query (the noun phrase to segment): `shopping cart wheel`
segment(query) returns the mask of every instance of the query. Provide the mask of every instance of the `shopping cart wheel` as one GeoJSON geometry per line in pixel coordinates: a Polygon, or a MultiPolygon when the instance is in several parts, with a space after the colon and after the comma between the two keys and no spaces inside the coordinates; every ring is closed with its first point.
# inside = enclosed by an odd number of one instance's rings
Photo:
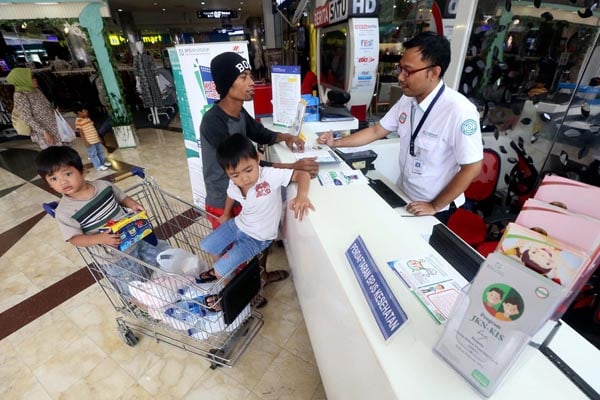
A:
{"type": "MultiPolygon", "coordinates": [[[[208,352],[211,353],[211,354],[221,358],[224,354],[224,351],[221,349],[212,349],[208,352]]],[[[222,366],[221,364],[216,362],[212,362],[210,368],[211,369],[213,370],[217,368],[222,366]]],[[[216,359],[216,357],[213,357],[209,356],[209,359],[216,359]]]]}
{"type": "Polygon", "coordinates": [[[134,335],[132,331],[128,329],[122,329],[120,326],[118,330],[119,334],[123,340],[127,345],[131,347],[135,346],[138,342],[138,338],[134,335]]]}

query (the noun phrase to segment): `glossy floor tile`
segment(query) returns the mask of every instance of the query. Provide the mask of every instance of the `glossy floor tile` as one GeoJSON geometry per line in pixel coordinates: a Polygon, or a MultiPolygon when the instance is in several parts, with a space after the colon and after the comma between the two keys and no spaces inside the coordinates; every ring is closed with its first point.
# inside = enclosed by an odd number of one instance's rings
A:
{"type": "MultiPolygon", "coordinates": [[[[70,284],[85,265],[76,250],[62,239],[55,221],[43,213],[40,204],[60,199],[31,171],[30,163],[37,149],[29,140],[19,140],[0,144],[0,236],[2,243],[0,255],[0,323],[18,323],[0,342],[0,398],[5,399],[252,399],[326,399],[291,277],[264,289],[269,302],[263,310],[265,324],[233,368],[210,369],[210,363],[195,355],[143,336],[135,347],[127,347],[118,334],[115,319],[118,315],[98,285],[79,280],[76,286],[70,284]],[[34,299],[48,302],[49,310],[42,309],[39,316],[29,306],[34,299]],[[50,298],[63,295],[55,305],[50,298]]],[[[132,165],[142,167],[165,190],[191,203],[191,190],[182,136],[177,130],[139,129],[138,133],[140,145],[131,149],[119,149],[108,156],[113,168],[103,172],[88,169],[88,180],[126,173],[132,165]]],[[[274,246],[267,265],[271,269],[288,269],[284,249],[274,246]]],[[[137,177],[130,177],[117,184],[126,189],[140,181],[137,177]]],[[[82,143],[77,139],[74,145],[86,163],[87,156],[82,143]]]]}

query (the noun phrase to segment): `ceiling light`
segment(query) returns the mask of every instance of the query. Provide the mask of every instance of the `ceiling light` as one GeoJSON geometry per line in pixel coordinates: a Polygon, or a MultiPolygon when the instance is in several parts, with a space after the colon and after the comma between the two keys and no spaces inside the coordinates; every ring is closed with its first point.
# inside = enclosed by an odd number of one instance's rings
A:
{"type": "Polygon", "coordinates": [[[166,8],[162,8],[162,11],[166,11],[166,8]]]}
{"type": "Polygon", "coordinates": [[[242,9],[241,7],[236,10],[240,11],[242,10],[242,9]]]}
{"type": "Polygon", "coordinates": [[[119,12],[123,12],[123,9],[119,8],[118,11],[119,12]]]}
{"type": "Polygon", "coordinates": [[[159,4],[156,2],[154,2],[153,5],[156,6],[159,4]]]}
{"type": "Polygon", "coordinates": [[[240,5],[243,5],[245,3],[242,1],[240,1],[240,5]]]}
{"type": "Polygon", "coordinates": [[[203,1],[199,4],[204,5],[207,3],[203,1]]]}

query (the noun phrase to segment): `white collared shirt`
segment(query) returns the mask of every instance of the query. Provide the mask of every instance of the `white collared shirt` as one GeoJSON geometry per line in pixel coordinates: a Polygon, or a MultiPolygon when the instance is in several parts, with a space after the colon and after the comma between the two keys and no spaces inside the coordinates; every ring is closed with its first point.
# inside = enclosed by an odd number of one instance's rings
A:
{"type": "MultiPolygon", "coordinates": [[[[460,165],[473,163],[483,159],[483,150],[479,118],[479,114],[476,108],[466,97],[447,86],[425,120],[415,140],[415,157],[410,154],[410,140],[412,134],[427,108],[431,103],[443,84],[441,81],[419,105],[414,97],[402,96],[380,121],[381,126],[389,131],[398,133],[400,140],[399,168],[401,172],[396,185],[413,201],[431,201],[443,190],[460,169],[460,165]]],[[[455,201],[457,206],[464,204],[464,196],[462,193],[455,201]]]]}

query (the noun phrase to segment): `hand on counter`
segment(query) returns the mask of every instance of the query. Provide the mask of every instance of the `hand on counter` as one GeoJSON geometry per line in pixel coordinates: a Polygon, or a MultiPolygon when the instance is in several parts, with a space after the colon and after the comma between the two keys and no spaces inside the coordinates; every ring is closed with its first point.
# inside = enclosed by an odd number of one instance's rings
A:
{"type": "Polygon", "coordinates": [[[306,196],[299,195],[291,200],[289,204],[290,209],[294,211],[294,217],[300,221],[302,221],[303,216],[307,213],[309,209],[315,210],[314,206],[306,196]]]}
{"type": "Polygon", "coordinates": [[[292,164],[292,169],[297,170],[305,171],[309,173],[312,179],[318,174],[319,169],[319,165],[316,161],[317,157],[310,157],[308,158],[304,158],[300,159],[292,164]]]}
{"type": "Polygon", "coordinates": [[[409,203],[406,207],[406,210],[412,214],[421,216],[422,215],[432,215],[437,212],[434,207],[430,202],[417,201],[409,203]]]}
{"type": "Polygon", "coordinates": [[[285,134],[283,139],[288,147],[289,148],[293,151],[297,151],[302,152],[304,151],[304,141],[297,136],[292,135],[288,134],[285,134]]]}

